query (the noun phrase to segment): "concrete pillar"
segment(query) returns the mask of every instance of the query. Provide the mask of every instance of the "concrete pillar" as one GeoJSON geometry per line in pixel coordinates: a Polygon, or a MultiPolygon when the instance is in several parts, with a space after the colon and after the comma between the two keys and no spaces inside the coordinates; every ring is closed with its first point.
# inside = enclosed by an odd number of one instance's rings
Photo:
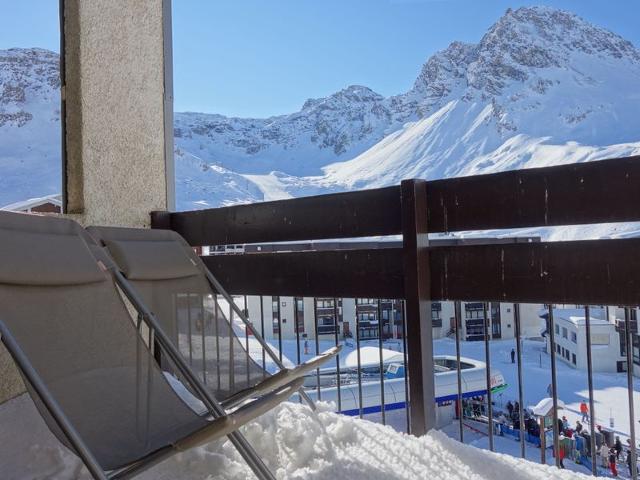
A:
{"type": "MultiPolygon", "coordinates": [[[[174,208],[174,186],[171,69],[170,0],[64,0],[64,75],[63,98],[66,104],[66,160],[63,173],[68,215],[84,224],[135,226],[149,226],[149,212],[156,210],[170,210],[174,208]]],[[[0,343],[0,404],[24,391],[24,385],[8,353],[0,343]]]]}
{"type": "Polygon", "coordinates": [[[171,108],[165,108],[172,98],[170,75],[170,61],[165,66],[165,49],[170,49],[170,36],[165,43],[165,18],[170,13],[167,0],[132,1],[128,0],[65,0],[65,28],[66,167],[64,171],[68,212],[85,224],[149,226],[149,213],[153,210],[173,209],[173,167],[172,148],[165,149],[165,137],[172,139],[171,108]]]}

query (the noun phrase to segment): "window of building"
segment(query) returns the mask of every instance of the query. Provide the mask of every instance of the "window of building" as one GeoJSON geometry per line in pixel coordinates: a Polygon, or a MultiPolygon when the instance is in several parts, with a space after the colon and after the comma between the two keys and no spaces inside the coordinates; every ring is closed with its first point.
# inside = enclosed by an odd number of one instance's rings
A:
{"type": "Polygon", "coordinates": [[[356,304],[359,305],[377,305],[377,299],[369,298],[357,298],[356,300],[356,304]]]}
{"type": "Polygon", "coordinates": [[[377,323],[377,317],[375,312],[360,312],[357,314],[358,322],[361,323],[377,323]]]}
{"type": "Polygon", "coordinates": [[[571,340],[573,343],[577,343],[577,333],[575,332],[571,332],[571,340]]]}
{"type": "Polygon", "coordinates": [[[557,354],[560,354],[561,353],[561,349],[560,345],[556,343],[556,350],[557,354]]]}
{"type": "Polygon", "coordinates": [[[562,327],[562,337],[564,338],[568,338],[568,331],[566,327],[562,327]]]}
{"type": "Polygon", "coordinates": [[[559,325],[556,324],[555,327],[555,333],[559,335],[560,333],[560,329],[559,325]]]}
{"type": "Polygon", "coordinates": [[[572,355],[572,362],[575,366],[577,364],[576,359],[576,355],[574,352],[572,355]]]}

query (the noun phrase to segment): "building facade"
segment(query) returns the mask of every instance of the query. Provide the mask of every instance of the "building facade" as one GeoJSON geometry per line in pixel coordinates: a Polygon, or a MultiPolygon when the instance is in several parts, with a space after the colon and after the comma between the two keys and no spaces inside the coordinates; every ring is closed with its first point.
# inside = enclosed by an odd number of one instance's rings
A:
{"type": "MultiPolygon", "coordinates": [[[[333,339],[358,338],[362,340],[378,339],[381,334],[383,339],[403,339],[404,305],[402,300],[365,298],[328,298],[249,296],[247,300],[247,308],[250,319],[259,330],[263,329],[265,338],[270,339],[287,339],[333,339]]],[[[484,304],[480,302],[460,302],[461,319],[460,334],[463,341],[484,341],[484,304]]],[[[515,337],[514,309],[513,304],[488,303],[487,312],[490,317],[490,339],[509,339],[515,337]]],[[[455,302],[431,302],[433,339],[455,335],[455,302]]],[[[538,314],[543,305],[523,304],[519,307],[523,337],[540,337],[545,324],[538,314]]]]}
{"type": "MultiPolygon", "coordinates": [[[[627,370],[625,324],[625,309],[621,307],[591,307],[590,312],[591,342],[592,348],[592,367],[594,372],[623,372],[627,370]]],[[[576,305],[555,305],[554,310],[554,333],[556,358],[574,368],[578,369],[587,370],[587,345],[586,322],[584,306],[576,305]]],[[[630,326],[634,375],[638,376],[640,372],[640,344],[637,325],[638,309],[628,309],[630,326]]],[[[549,336],[546,335],[547,351],[551,349],[549,336]]],[[[546,317],[546,312],[541,312],[541,316],[546,317]]]]}

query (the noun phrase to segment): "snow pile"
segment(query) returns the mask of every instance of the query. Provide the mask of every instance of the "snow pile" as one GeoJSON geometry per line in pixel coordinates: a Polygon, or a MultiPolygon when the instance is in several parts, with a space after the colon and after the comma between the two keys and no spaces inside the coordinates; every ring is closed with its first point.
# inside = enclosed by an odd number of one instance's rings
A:
{"type": "MultiPolygon", "coordinates": [[[[442,432],[434,432],[423,438],[408,436],[378,424],[332,413],[328,404],[320,404],[317,416],[301,404],[285,403],[243,429],[246,436],[279,479],[328,479],[347,478],[355,480],[430,478],[436,480],[511,478],[516,479],[562,479],[585,478],[579,474],[533,463],[500,454],[495,454],[462,444],[447,437],[442,432]]],[[[22,396],[0,406],[0,445],[0,477],[18,479],[36,478],[81,479],[89,478],[77,458],[60,445],[49,432],[27,396],[22,396]]],[[[250,471],[229,442],[220,441],[175,456],[138,477],[147,480],[243,479],[251,478],[250,471]]]]}

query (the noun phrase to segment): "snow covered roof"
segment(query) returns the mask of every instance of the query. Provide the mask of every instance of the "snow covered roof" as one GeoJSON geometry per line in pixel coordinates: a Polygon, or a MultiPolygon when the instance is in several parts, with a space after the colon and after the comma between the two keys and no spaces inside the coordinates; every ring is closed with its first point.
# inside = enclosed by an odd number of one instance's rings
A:
{"type": "MultiPolygon", "coordinates": [[[[379,365],[380,359],[380,351],[378,347],[368,346],[360,348],[360,358],[362,367],[373,366],[379,365]]],[[[402,362],[404,361],[404,357],[403,353],[388,349],[383,348],[382,351],[383,362],[386,363],[397,361],[402,362]]],[[[357,350],[354,350],[347,355],[343,364],[347,367],[357,368],[358,364],[357,350]]]]}
{"type": "MultiPolygon", "coordinates": [[[[552,412],[553,408],[553,402],[552,398],[543,398],[538,404],[531,408],[533,413],[538,416],[547,416],[552,412]]],[[[564,409],[565,405],[562,400],[558,399],[558,409],[564,409]]]]}
{"type": "MultiPolygon", "coordinates": [[[[554,308],[554,319],[562,319],[572,323],[577,326],[584,325],[586,321],[584,309],[564,309],[554,308]]],[[[606,314],[603,308],[594,308],[590,310],[590,321],[591,325],[606,325],[611,323],[606,320],[606,314]]]]}
{"type": "Polygon", "coordinates": [[[0,208],[0,210],[5,211],[28,211],[34,208],[45,204],[50,203],[56,206],[62,207],[62,201],[61,194],[54,194],[48,196],[33,198],[10,204],[0,208]]]}

